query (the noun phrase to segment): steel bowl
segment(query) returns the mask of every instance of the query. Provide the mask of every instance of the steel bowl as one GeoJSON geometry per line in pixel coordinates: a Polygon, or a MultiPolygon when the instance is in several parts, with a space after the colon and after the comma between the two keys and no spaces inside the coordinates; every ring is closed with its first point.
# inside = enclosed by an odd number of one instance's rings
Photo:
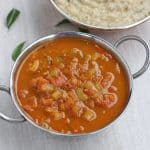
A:
{"type": "Polygon", "coordinates": [[[145,22],[146,20],[147,22],[150,18],[150,15],[138,21],[136,21],[136,22],[129,25],[122,26],[112,27],[99,27],[92,25],[87,24],[80,21],[74,19],[70,16],[65,13],[62,9],[61,10],[59,6],[57,6],[57,4],[53,1],[55,0],[50,0],[51,3],[54,7],[61,15],[69,20],[74,24],[80,27],[82,27],[90,30],[90,29],[95,31],[99,31],[103,30],[108,31],[113,31],[127,29],[134,27],[145,22]]]}
{"type": "Polygon", "coordinates": [[[128,105],[130,101],[130,98],[132,94],[133,84],[133,80],[141,75],[148,69],[150,61],[149,50],[148,46],[144,40],[139,37],[131,35],[130,36],[126,36],[117,41],[114,45],[113,45],[101,38],[97,36],[90,34],[78,32],[60,32],[62,33],[58,33],[41,38],[30,45],[26,48],[24,50],[21,54],[17,59],[12,69],[11,74],[9,87],[1,85],[0,86],[0,91],[4,91],[8,93],[11,97],[16,107],[20,113],[22,115],[18,118],[15,118],[9,117],[4,114],[0,111],[0,118],[9,122],[18,123],[23,122],[26,120],[36,127],[55,135],[72,136],[78,136],[92,134],[100,132],[110,126],[121,116],[128,105]],[[129,88],[129,92],[128,97],[126,101],[126,105],[123,110],[114,120],[103,128],[102,128],[98,130],[87,133],[79,134],[65,134],[55,131],[44,128],[36,124],[31,118],[22,108],[19,104],[16,96],[15,87],[15,79],[17,71],[20,66],[22,62],[27,56],[29,54],[33,51],[39,46],[43,43],[54,40],[55,39],[60,38],[63,37],[77,37],[86,39],[91,40],[98,44],[111,54],[115,56],[119,63],[121,64],[125,71],[126,76],[127,76],[129,88]],[[131,72],[127,63],[126,62],[117,50],[117,47],[122,43],[128,40],[135,40],[139,42],[145,47],[146,55],[145,63],[144,64],[140,70],[134,74],[131,74],[131,72]]]}

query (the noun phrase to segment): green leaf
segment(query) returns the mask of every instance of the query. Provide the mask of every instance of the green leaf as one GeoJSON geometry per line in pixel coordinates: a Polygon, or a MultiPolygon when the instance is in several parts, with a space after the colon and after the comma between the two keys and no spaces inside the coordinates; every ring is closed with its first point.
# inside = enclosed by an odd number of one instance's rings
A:
{"type": "Polygon", "coordinates": [[[16,20],[20,14],[20,11],[16,9],[13,8],[9,13],[7,16],[6,21],[7,28],[9,29],[11,26],[16,20]]]}
{"type": "Polygon", "coordinates": [[[25,42],[21,42],[14,50],[12,54],[12,59],[15,61],[22,51],[22,50],[24,46],[25,42]]]}
{"type": "Polygon", "coordinates": [[[89,33],[89,30],[87,29],[81,28],[79,27],[78,29],[80,32],[89,33]]]}
{"type": "Polygon", "coordinates": [[[71,24],[71,23],[68,19],[64,19],[62,20],[55,25],[56,27],[60,26],[64,24],[71,24]]]}

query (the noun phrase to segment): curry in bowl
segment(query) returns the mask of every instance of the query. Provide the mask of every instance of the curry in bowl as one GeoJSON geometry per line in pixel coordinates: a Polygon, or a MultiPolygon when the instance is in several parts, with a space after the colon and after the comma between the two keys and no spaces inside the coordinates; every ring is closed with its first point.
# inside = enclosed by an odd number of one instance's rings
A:
{"type": "Polygon", "coordinates": [[[124,109],[127,103],[129,95],[129,84],[126,73],[123,66],[114,55],[105,49],[99,44],[91,40],[79,37],[61,37],[47,42],[43,43],[32,51],[20,64],[15,77],[15,92],[20,106],[36,124],[44,128],[61,133],[68,134],[88,133],[103,128],[117,118],[124,109]]]}

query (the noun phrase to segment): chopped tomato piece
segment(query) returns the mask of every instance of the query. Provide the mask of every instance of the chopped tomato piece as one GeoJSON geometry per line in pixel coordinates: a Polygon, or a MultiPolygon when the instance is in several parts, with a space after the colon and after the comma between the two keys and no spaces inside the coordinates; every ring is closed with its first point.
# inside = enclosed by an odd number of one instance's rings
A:
{"type": "Polygon", "coordinates": [[[50,75],[47,77],[52,84],[58,87],[60,87],[64,85],[65,85],[65,84],[67,80],[67,78],[58,68],[56,72],[55,72],[51,75],[50,75]]]}
{"type": "Polygon", "coordinates": [[[98,84],[100,84],[103,78],[103,76],[101,75],[99,76],[94,76],[92,79],[93,83],[98,84]]]}
{"type": "Polygon", "coordinates": [[[104,88],[108,89],[112,84],[115,78],[114,74],[110,72],[107,72],[107,73],[102,80],[102,82],[101,83],[104,88]]]}
{"type": "Polygon", "coordinates": [[[99,94],[100,95],[96,98],[94,100],[95,105],[100,106],[103,101],[103,95],[99,94]]]}
{"type": "Polygon", "coordinates": [[[49,83],[50,82],[42,77],[38,77],[34,79],[31,81],[31,87],[35,88],[36,89],[40,92],[49,92],[53,91],[53,86],[49,83]]]}
{"type": "Polygon", "coordinates": [[[94,98],[98,97],[98,92],[96,90],[90,89],[85,89],[84,92],[89,96],[94,98]]]}
{"type": "Polygon", "coordinates": [[[55,77],[50,77],[49,79],[52,84],[58,87],[60,87],[64,85],[66,83],[67,79],[64,75],[62,75],[57,77],[53,78],[55,77]]]}
{"type": "Polygon", "coordinates": [[[117,87],[112,85],[113,86],[110,86],[109,90],[110,92],[114,92],[118,90],[117,87]]]}
{"type": "Polygon", "coordinates": [[[109,108],[113,107],[117,102],[118,98],[116,94],[114,93],[107,93],[109,94],[104,94],[104,98],[102,102],[101,101],[101,105],[106,107],[109,108]]]}

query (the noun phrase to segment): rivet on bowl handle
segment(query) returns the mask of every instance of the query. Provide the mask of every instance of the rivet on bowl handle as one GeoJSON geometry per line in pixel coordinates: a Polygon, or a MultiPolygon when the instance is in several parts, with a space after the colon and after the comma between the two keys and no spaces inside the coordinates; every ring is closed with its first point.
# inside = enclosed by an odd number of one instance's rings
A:
{"type": "Polygon", "coordinates": [[[141,68],[140,70],[133,74],[133,77],[134,79],[142,75],[148,68],[150,64],[150,56],[148,44],[141,38],[137,36],[133,35],[128,35],[130,36],[125,36],[120,39],[119,40],[115,42],[114,46],[117,48],[124,42],[130,40],[134,40],[139,42],[144,46],[146,54],[146,58],[144,64],[141,68]]]}
{"type": "MultiPolygon", "coordinates": [[[[24,122],[25,120],[26,119],[22,116],[19,117],[21,118],[13,118],[9,117],[4,114],[0,112],[0,118],[6,121],[16,123],[24,122]]],[[[7,92],[10,96],[10,89],[8,87],[1,85],[0,86],[0,91],[2,91],[7,92]]]]}

